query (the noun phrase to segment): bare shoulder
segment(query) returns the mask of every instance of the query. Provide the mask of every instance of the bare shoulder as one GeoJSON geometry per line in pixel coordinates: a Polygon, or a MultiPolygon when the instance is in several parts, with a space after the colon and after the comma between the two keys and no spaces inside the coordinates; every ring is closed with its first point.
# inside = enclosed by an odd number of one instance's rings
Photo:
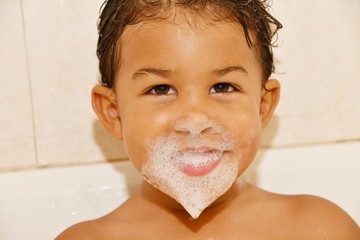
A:
{"type": "Polygon", "coordinates": [[[133,207],[129,207],[129,205],[134,205],[130,202],[132,202],[132,197],[116,209],[110,213],[104,216],[97,219],[87,221],[76,224],[70,227],[60,234],[55,240],[68,240],[73,239],[80,240],[84,239],[88,240],[103,239],[126,239],[134,224],[134,220],[130,217],[135,214],[131,214],[133,207]]]}
{"type": "Polygon", "coordinates": [[[293,211],[302,221],[306,225],[312,224],[312,225],[317,227],[317,232],[322,234],[327,239],[337,239],[360,240],[360,231],[359,227],[353,219],[341,208],[337,205],[330,201],[320,197],[309,195],[297,195],[292,197],[290,205],[292,206],[293,211]]]}
{"type": "Polygon", "coordinates": [[[258,195],[265,203],[266,209],[272,209],[270,215],[279,222],[288,226],[291,231],[294,231],[294,226],[298,229],[299,233],[306,235],[308,239],[337,239],[360,240],[360,231],[359,227],[353,219],[341,208],[332,202],[323,198],[311,195],[286,195],[271,193],[257,188],[258,195]]]}
{"type": "Polygon", "coordinates": [[[95,222],[91,221],[86,221],[88,222],[84,222],[76,224],[70,227],[64,231],[58,236],[54,239],[57,240],[65,240],[76,239],[80,240],[85,239],[99,239],[96,235],[97,230],[97,225],[95,222]]]}
{"type": "Polygon", "coordinates": [[[109,239],[127,239],[126,237],[128,234],[130,224],[126,220],[113,216],[117,214],[118,210],[115,210],[115,213],[111,213],[105,216],[98,219],[82,222],[74,225],[67,229],[58,236],[55,240],[68,240],[73,239],[80,240],[84,239],[88,240],[109,239]]]}

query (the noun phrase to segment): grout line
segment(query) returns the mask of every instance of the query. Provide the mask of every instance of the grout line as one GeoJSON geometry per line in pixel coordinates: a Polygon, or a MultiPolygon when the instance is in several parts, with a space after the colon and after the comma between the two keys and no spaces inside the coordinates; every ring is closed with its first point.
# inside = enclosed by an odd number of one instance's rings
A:
{"type": "Polygon", "coordinates": [[[296,143],[290,144],[284,144],[274,145],[268,144],[261,146],[263,145],[260,145],[259,150],[284,149],[292,148],[311,147],[319,147],[329,145],[347,144],[350,143],[358,143],[360,142],[360,138],[349,138],[347,139],[333,140],[325,141],[327,140],[322,141],[306,142],[300,143],[294,144],[296,143]]]}
{"type": "Polygon", "coordinates": [[[108,164],[116,164],[129,162],[129,161],[128,157],[121,157],[123,158],[119,158],[107,160],[96,160],[91,162],[77,163],[59,163],[45,165],[31,166],[25,166],[9,167],[5,167],[0,169],[0,174],[5,173],[21,172],[42,170],[57,169],[73,167],[81,167],[92,166],[108,164]]]}
{"type": "Polygon", "coordinates": [[[23,35],[24,39],[26,62],[27,68],[27,72],[29,88],[30,101],[30,105],[32,116],[33,135],[35,152],[35,165],[38,166],[39,164],[38,153],[38,149],[36,133],[35,115],[34,108],[34,104],[32,86],[31,75],[29,59],[29,55],[27,38],[25,26],[24,9],[23,4],[23,0],[19,0],[20,4],[22,23],[23,35]]]}

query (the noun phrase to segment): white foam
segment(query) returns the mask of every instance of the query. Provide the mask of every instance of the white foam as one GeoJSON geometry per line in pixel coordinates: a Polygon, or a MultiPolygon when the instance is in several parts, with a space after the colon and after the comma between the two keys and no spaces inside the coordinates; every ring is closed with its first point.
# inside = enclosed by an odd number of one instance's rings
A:
{"type": "Polygon", "coordinates": [[[236,147],[234,142],[230,139],[228,134],[223,130],[225,128],[219,127],[215,127],[221,136],[218,140],[209,140],[199,134],[194,136],[194,134],[185,141],[183,139],[179,140],[177,133],[174,132],[160,136],[156,139],[147,141],[146,144],[148,151],[148,162],[142,166],[142,174],[147,181],[155,187],[167,194],[179,202],[194,219],[198,218],[202,211],[228,190],[237,178],[238,174],[238,165],[242,155],[236,147]],[[204,166],[220,159],[220,161],[214,169],[205,175],[199,176],[189,176],[181,171],[181,166],[188,166],[199,167],[204,166]]]}
{"type": "Polygon", "coordinates": [[[181,152],[177,154],[176,155],[176,161],[179,165],[184,166],[190,166],[192,167],[199,168],[210,164],[213,163],[219,159],[223,153],[222,151],[218,151],[209,153],[205,152],[197,151],[199,152],[190,151],[186,151],[188,152],[181,152]]]}

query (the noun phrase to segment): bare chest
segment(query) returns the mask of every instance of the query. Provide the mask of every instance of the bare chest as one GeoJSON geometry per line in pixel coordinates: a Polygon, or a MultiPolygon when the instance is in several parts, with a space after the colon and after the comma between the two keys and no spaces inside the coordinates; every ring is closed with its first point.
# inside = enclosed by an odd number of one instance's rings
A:
{"type": "Polygon", "coordinates": [[[225,239],[230,240],[235,239],[248,240],[286,240],[290,239],[295,240],[328,239],[316,232],[311,233],[299,230],[296,226],[283,226],[269,223],[269,226],[243,225],[244,226],[239,225],[235,226],[233,223],[227,222],[225,218],[221,224],[201,226],[201,227],[194,225],[189,227],[189,225],[185,226],[180,223],[175,224],[171,223],[164,223],[160,225],[139,224],[135,226],[125,226],[120,232],[119,229],[113,231],[108,235],[106,239],[135,239],[133,240],[139,239],[156,240],[160,239],[179,240],[221,240],[225,239]]]}

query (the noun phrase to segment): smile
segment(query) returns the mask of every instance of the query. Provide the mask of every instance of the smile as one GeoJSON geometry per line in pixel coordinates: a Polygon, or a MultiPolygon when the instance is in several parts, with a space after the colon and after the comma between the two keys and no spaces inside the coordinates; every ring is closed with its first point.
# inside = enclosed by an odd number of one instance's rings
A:
{"type": "Polygon", "coordinates": [[[205,175],[209,173],[217,166],[221,159],[223,152],[217,149],[205,147],[198,148],[186,148],[180,151],[176,155],[176,159],[177,163],[180,167],[180,170],[185,174],[189,176],[201,176],[205,175]]]}

